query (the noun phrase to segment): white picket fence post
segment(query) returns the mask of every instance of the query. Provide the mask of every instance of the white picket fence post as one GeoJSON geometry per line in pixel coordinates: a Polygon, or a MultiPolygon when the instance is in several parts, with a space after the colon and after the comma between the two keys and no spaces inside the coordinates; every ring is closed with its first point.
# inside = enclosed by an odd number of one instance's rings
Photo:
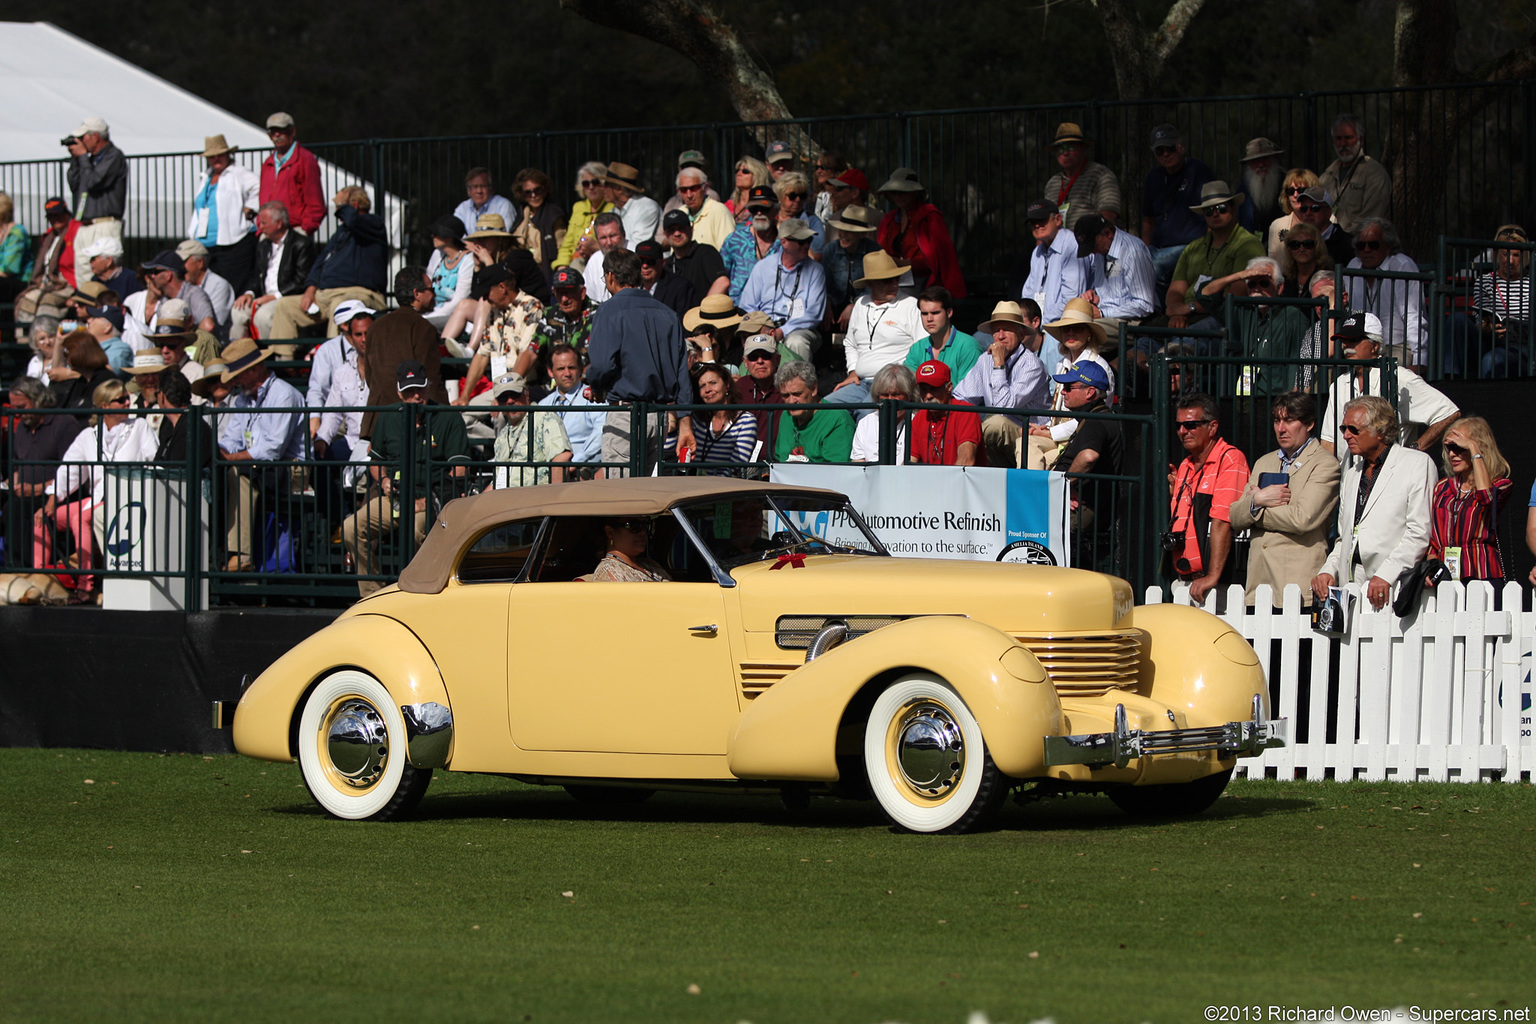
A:
{"type": "MultiPolygon", "coordinates": [[[[1504,586],[1498,611],[1491,584],[1444,583],[1427,592],[1418,613],[1400,620],[1389,607],[1373,610],[1358,586],[1350,633],[1337,642],[1337,665],[1332,667],[1331,641],[1312,632],[1308,608],[1312,596],[1287,585],[1277,611],[1268,586],[1258,588],[1255,608],[1246,608],[1242,587],[1232,586],[1206,603],[1252,644],[1266,672],[1279,671],[1278,697],[1270,712],[1291,722],[1291,744],[1239,762],[1238,773],[1254,777],[1362,779],[1372,781],[1536,781],[1536,747],[1532,746],[1530,701],[1533,652],[1536,647],[1536,611],[1526,610],[1524,589],[1513,581],[1504,586]],[[1325,730],[1331,713],[1336,734],[1330,743],[1325,730]],[[1308,722],[1306,742],[1297,739],[1302,718],[1308,722]],[[1310,656],[1303,662],[1302,640],[1309,640],[1310,656]],[[1300,681],[1309,680],[1304,708],[1300,681]]],[[[1187,585],[1173,585],[1172,602],[1191,605],[1187,585]]],[[[1162,603],[1161,589],[1148,588],[1144,603],[1162,603]]]]}

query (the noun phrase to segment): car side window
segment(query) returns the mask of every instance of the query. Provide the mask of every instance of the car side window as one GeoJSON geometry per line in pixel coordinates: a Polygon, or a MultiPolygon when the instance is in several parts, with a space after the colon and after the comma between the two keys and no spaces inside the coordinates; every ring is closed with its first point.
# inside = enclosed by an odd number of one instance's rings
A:
{"type": "Polygon", "coordinates": [[[463,584],[501,582],[514,582],[521,574],[532,552],[542,524],[541,518],[498,525],[481,535],[461,560],[458,571],[458,581],[463,584]]]}

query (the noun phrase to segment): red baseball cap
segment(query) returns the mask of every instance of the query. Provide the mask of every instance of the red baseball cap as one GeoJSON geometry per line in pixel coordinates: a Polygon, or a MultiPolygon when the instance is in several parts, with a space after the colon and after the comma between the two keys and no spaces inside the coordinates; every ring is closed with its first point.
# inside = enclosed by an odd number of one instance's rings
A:
{"type": "Polygon", "coordinates": [[[948,386],[951,382],[951,373],[948,365],[938,360],[930,360],[921,364],[915,375],[917,383],[933,386],[948,386]]]}
{"type": "Polygon", "coordinates": [[[861,190],[867,193],[869,189],[868,177],[861,171],[851,167],[831,180],[833,184],[841,184],[861,190]]]}

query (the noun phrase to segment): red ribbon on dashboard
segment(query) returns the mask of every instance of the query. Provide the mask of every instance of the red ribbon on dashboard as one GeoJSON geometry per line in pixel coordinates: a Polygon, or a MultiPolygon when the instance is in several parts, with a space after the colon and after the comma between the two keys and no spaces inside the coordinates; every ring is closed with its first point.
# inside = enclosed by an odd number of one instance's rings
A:
{"type": "Polygon", "coordinates": [[[787,565],[797,568],[803,567],[805,562],[805,555],[798,553],[780,554],[776,563],[772,566],[770,571],[781,569],[787,565]]]}

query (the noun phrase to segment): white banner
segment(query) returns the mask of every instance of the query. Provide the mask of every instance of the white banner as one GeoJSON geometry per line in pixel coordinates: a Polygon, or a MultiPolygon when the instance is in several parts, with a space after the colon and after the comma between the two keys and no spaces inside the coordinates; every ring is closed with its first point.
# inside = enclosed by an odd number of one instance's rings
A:
{"type": "MultiPolygon", "coordinates": [[[[845,493],[892,554],[928,557],[1069,565],[1068,524],[1069,507],[1067,482],[1063,473],[1031,470],[914,465],[900,466],[834,466],[778,462],[771,466],[771,481],[827,488],[845,493]]],[[[806,527],[829,540],[846,543],[859,538],[851,524],[807,523],[806,527]]]]}

